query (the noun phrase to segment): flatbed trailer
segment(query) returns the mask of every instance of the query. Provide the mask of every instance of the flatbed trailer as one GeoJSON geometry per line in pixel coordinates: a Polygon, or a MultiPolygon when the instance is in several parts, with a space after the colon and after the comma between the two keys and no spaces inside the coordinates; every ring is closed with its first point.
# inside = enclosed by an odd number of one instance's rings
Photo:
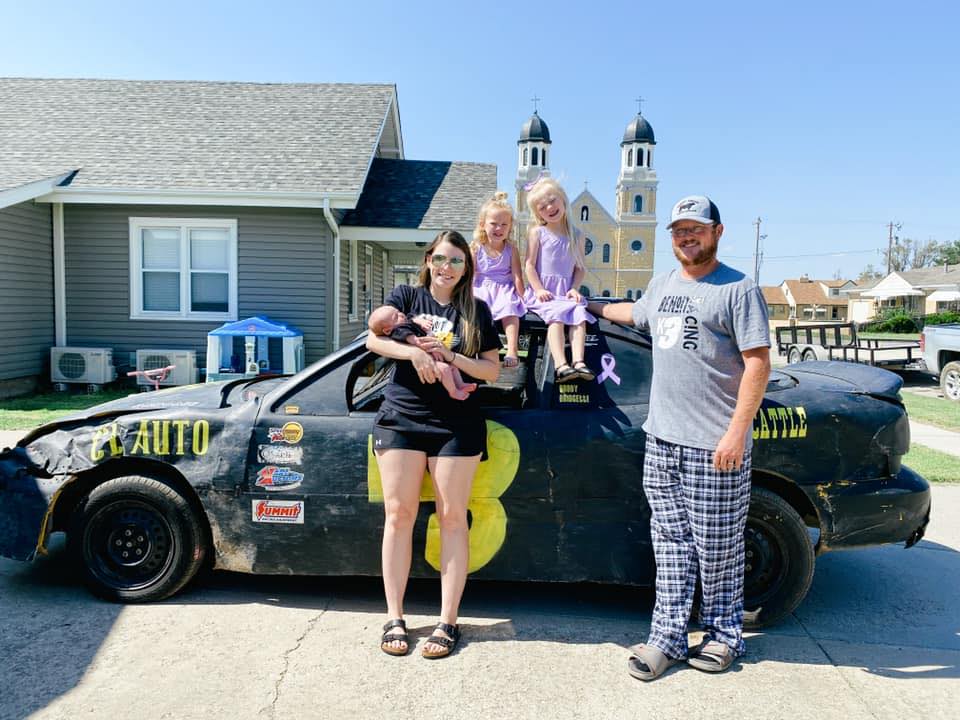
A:
{"type": "Polygon", "coordinates": [[[856,322],[801,325],[776,328],[777,351],[780,355],[786,357],[789,364],[813,360],[831,360],[856,362],[889,369],[914,369],[922,366],[920,341],[906,340],[887,340],[859,337],[856,322]]]}

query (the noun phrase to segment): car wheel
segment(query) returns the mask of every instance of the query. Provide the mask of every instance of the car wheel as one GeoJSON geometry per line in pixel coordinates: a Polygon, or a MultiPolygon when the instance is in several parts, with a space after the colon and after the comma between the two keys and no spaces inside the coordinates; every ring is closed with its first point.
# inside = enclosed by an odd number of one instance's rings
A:
{"type": "Polygon", "coordinates": [[[941,374],[940,383],[943,394],[948,399],[956,402],[960,400],[960,362],[954,361],[946,364],[942,370],[941,374]]]}
{"type": "Polygon", "coordinates": [[[801,362],[802,359],[801,352],[796,346],[791,346],[788,352],[788,359],[787,357],[788,364],[795,364],[801,362]]]}
{"type": "Polygon", "coordinates": [[[789,614],[798,606],[808,591],[812,580],[815,561],[814,550],[802,518],[786,501],[771,491],[761,488],[753,488],[745,530],[744,625],[754,628],[769,625],[789,614]]]}
{"type": "Polygon", "coordinates": [[[802,357],[803,361],[814,361],[818,359],[816,353],[813,349],[809,348],[804,351],[802,357]]]}
{"type": "Polygon", "coordinates": [[[164,481],[144,476],[126,476],[109,480],[99,485],[79,503],[73,514],[68,532],[69,549],[89,588],[97,595],[106,599],[130,602],[144,602],[161,600],[175,593],[190,581],[203,563],[206,552],[205,534],[196,512],[181,493],[164,481]]]}

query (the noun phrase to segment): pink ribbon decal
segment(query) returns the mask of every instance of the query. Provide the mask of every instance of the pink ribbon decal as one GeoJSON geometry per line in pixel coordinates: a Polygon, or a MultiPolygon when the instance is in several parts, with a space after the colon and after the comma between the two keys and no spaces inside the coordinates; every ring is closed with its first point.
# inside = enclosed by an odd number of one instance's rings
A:
{"type": "Polygon", "coordinates": [[[601,357],[601,362],[602,370],[597,379],[598,383],[602,383],[608,378],[618,385],[621,385],[621,379],[614,371],[616,363],[615,358],[611,353],[604,353],[601,357]]]}

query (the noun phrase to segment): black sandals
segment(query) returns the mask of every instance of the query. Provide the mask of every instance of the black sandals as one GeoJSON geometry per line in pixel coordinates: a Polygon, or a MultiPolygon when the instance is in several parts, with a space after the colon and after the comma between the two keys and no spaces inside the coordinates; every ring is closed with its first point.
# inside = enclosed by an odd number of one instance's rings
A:
{"type": "Polygon", "coordinates": [[[442,646],[444,649],[439,652],[428,652],[425,647],[422,652],[422,656],[427,659],[437,659],[445,657],[453,653],[460,639],[461,635],[459,625],[452,625],[441,622],[436,625],[434,633],[426,640],[427,644],[434,644],[442,646]],[[436,630],[442,630],[450,637],[446,637],[436,634],[436,630]]]}
{"type": "Polygon", "coordinates": [[[383,627],[383,633],[381,640],[380,648],[384,653],[394,656],[404,656],[409,652],[410,646],[406,625],[404,619],[395,619],[387,622],[383,627]],[[400,648],[393,647],[391,643],[397,641],[404,643],[406,647],[400,648]],[[391,630],[398,627],[403,630],[399,633],[390,633],[391,630]]]}

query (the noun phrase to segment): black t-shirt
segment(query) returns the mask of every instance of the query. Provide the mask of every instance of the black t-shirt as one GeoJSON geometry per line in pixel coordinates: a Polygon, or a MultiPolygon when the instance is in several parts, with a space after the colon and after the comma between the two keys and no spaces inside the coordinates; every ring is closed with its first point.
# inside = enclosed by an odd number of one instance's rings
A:
{"type": "MultiPolygon", "coordinates": [[[[406,414],[419,417],[433,416],[444,420],[472,416],[480,412],[474,393],[462,401],[452,399],[439,381],[429,384],[423,384],[411,362],[397,360],[392,381],[385,389],[385,403],[406,414]]],[[[455,352],[462,352],[463,343],[460,334],[460,314],[453,304],[443,305],[437,302],[426,288],[401,285],[393,289],[384,303],[401,311],[412,319],[419,316],[429,319],[432,325],[430,333],[455,352]]],[[[476,300],[477,311],[476,315],[480,336],[480,352],[501,348],[501,344],[488,307],[484,302],[476,300]]],[[[461,371],[465,383],[476,381],[461,371]]]]}

